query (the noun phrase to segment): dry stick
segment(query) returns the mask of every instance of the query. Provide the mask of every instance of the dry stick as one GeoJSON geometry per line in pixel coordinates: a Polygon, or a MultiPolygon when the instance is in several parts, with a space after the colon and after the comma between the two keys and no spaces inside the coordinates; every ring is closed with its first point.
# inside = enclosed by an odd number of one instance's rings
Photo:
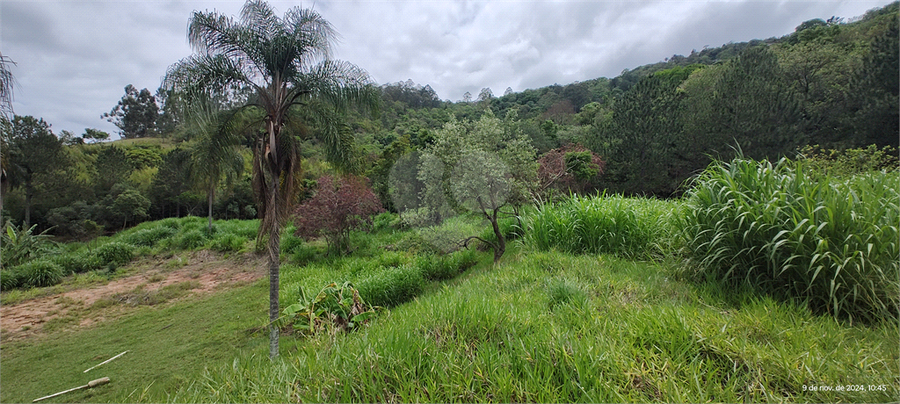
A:
{"type": "Polygon", "coordinates": [[[46,396],[33,400],[33,403],[36,402],[64,394],[77,390],[88,388],[92,388],[101,385],[109,383],[111,381],[107,376],[102,378],[90,381],[88,384],[63,391],[46,396]]]}
{"type": "Polygon", "coordinates": [[[120,357],[126,353],[130,351],[127,350],[105,361],[90,368],[85,370],[83,373],[86,373],[91,370],[105,364],[110,362],[120,357]]]}

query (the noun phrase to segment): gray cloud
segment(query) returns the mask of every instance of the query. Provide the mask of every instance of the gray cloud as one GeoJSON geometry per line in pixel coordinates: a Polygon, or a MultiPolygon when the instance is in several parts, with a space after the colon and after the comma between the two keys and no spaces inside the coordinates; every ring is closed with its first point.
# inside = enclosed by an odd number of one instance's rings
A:
{"type": "MultiPolygon", "coordinates": [[[[745,1],[723,2],[674,1],[645,2],[611,1],[325,1],[311,2],[271,1],[279,15],[292,6],[315,7],[342,34],[334,56],[361,66],[380,84],[408,80],[431,85],[443,99],[459,100],[466,91],[476,96],[482,87],[490,87],[497,96],[510,86],[514,91],[617,75],[623,70],[708,46],[786,35],[808,18],[853,17],[888,1],[745,1]]],[[[152,0],[142,1],[49,1],[3,0],[0,4],[0,52],[19,63],[12,71],[18,82],[14,105],[17,114],[44,117],[57,132],[64,129],[81,134],[86,126],[116,132],[116,128],[99,117],[110,110],[122,96],[126,84],[155,91],[167,67],[192,53],[186,41],[186,24],[193,10],[214,10],[237,17],[242,1],[200,2],[152,0]]]]}

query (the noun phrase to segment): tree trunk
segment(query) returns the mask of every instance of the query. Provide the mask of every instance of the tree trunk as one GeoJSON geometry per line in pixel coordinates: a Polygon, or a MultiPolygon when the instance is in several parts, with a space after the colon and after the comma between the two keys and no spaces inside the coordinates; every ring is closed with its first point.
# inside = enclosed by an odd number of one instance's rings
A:
{"type": "Polygon", "coordinates": [[[208,228],[211,232],[212,230],[212,212],[214,196],[214,188],[211,188],[208,192],[208,228]]]}
{"type": "Polygon", "coordinates": [[[490,218],[493,230],[497,238],[497,242],[494,251],[494,264],[498,263],[500,259],[505,252],[506,242],[502,232],[499,227],[497,213],[498,209],[494,209],[490,218]]]}
{"type": "Polygon", "coordinates": [[[26,196],[25,201],[25,212],[23,228],[28,228],[30,225],[30,215],[31,211],[32,201],[34,190],[30,180],[26,184],[25,188],[26,192],[25,191],[26,196]]]}
{"type": "MultiPolygon", "coordinates": [[[[270,358],[274,358],[279,355],[279,329],[276,323],[279,317],[279,298],[280,246],[280,220],[276,217],[274,221],[273,227],[270,231],[267,248],[268,255],[267,262],[269,270],[270,305],[269,306],[270,330],[270,358]]],[[[278,181],[274,180],[272,185],[270,202],[266,214],[273,215],[278,215],[277,199],[278,191],[278,181]]]]}

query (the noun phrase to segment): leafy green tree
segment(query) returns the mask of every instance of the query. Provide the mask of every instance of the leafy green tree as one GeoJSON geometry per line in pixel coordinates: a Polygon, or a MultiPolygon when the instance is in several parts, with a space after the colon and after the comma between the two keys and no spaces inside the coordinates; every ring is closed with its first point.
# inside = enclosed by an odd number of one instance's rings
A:
{"type": "Polygon", "coordinates": [[[129,160],[127,152],[121,147],[109,145],[101,147],[99,151],[94,165],[96,173],[94,179],[96,194],[100,197],[109,193],[114,185],[126,182],[134,168],[133,163],[129,160]]]}
{"type": "Polygon", "coordinates": [[[253,96],[243,109],[245,119],[229,121],[234,124],[253,129],[253,185],[258,198],[261,221],[259,240],[267,239],[267,248],[270,289],[270,357],[278,355],[279,280],[279,251],[281,230],[298,192],[300,160],[298,135],[309,133],[308,127],[316,127],[316,134],[322,139],[329,159],[348,167],[352,159],[352,137],[339,112],[355,101],[374,106],[378,100],[378,95],[365,72],[352,64],[330,59],[331,50],[336,34],[330,23],[312,9],[291,8],[280,19],[268,4],[259,0],[249,0],[244,4],[239,21],[215,12],[194,12],[189,22],[188,39],[198,53],[171,66],[165,78],[165,89],[179,91],[183,94],[197,93],[222,94],[235,88],[252,87],[253,96]]]}
{"type": "Polygon", "coordinates": [[[900,133],[900,78],[897,73],[900,69],[900,23],[896,14],[888,20],[886,25],[872,41],[863,59],[862,67],[857,74],[858,87],[855,95],[863,97],[862,106],[856,117],[856,133],[860,138],[857,144],[864,145],[873,144],[899,146],[898,133],[900,133]]]}
{"type": "Polygon", "coordinates": [[[62,167],[65,160],[61,140],[56,137],[50,129],[50,125],[42,119],[36,119],[31,116],[20,116],[16,115],[8,125],[9,159],[7,173],[10,188],[23,187],[25,192],[24,227],[30,226],[31,220],[31,210],[37,187],[36,178],[43,174],[48,174],[62,167]]]}
{"type": "Polygon", "coordinates": [[[521,205],[530,198],[531,190],[535,188],[537,169],[534,159],[535,151],[526,135],[516,130],[512,122],[517,117],[511,112],[503,122],[488,109],[478,121],[465,123],[452,121],[436,132],[434,144],[425,149],[420,160],[418,179],[423,182],[422,201],[438,219],[448,216],[459,210],[476,212],[489,221],[497,238],[496,242],[481,240],[494,248],[494,262],[498,262],[506,249],[506,240],[499,227],[498,220],[504,215],[513,215],[521,205]]]}
{"type": "Polygon", "coordinates": [[[90,128],[86,128],[84,133],[81,138],[86,142],[101,142],[110,138],[109,133],[96,129],[90,128]]]}
{"type": "Polygon", "coordinates": [[[190,164],[191,152],[185,148],[179,147],[167,152],[151,184],[151,198],[156,217],[168,217],[174,214],[177,218],[182,216],[184,205],[180,195],[190,190],[190,164]]]}
{"type": "Polygon", "coordinates": [[[120,135],[124,138],[138,138],[155,136],[156,122],[159,116],[159,110],[155,98],[146,88],[139,91],[132,84],[125,86],[125,94],[116,106],[108,113],[104,113],[101,117],[114,124],[120,129],[120,135]]]}

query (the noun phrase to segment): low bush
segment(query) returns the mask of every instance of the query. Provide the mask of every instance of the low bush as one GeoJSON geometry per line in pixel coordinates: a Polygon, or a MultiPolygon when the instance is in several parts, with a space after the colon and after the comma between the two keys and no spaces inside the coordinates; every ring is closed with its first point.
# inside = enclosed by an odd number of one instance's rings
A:
{"type": "Polygon", "coordinates": [[[74,253],[61,254],[53,257],[52,260],[62,268],[64,274],[67,275],[73,273],[84,273],[97,268],[99,265],[97,258],[91,255],[76,252],[74,253]]]}
{"type": "Polygon", "coordinates": [[[445,255],[422,255],[417,257],[414,262],[415,267],[422,273],[423,277],[429,280],[441,280],[452,279],[464,271],[477,263],[478,258],[475,250],[460,250],[453,253],[445,255]]]}
{"type": "Polygon", "coordinates": [[[124,237],[122,241],[137,246],[152,246],[161,240],[175,235],[177,232],[174,228],[162,225],[160,225],[155,227],[146,229],[139,230],[124,237]]]}
{"type": "Polygon", "coordinates": [[[132,245],[121,242],[110,242],[100,246],[93,251],[93,258],[98,266],[103,267],[107,267],[111,264],[118,266],[124,265],[132,260],[134,256],[134,248],[132,245]]]}
{"type": "Polygon", "coordinates": [[[384,212],[375,216],[372,223],[373,231],[377,232],[381,231],[385,231],[394,229],[398,229],[401,225],[400,215],[389,212],[384,212]]]}
{"type": "Polygon", "coordinates": [[[17,270],[9,269],[2,269],[0,272],[0,288],[4,291],[8,291],[22,286],[23,282],[23,278],[21,272],[17,270]]]}
{"type": "Polygon", "coordinates": [[[206,238],[201,230],[195,229],[189,230],[177,236],[174,242],[174,246],[179,249],[190,250],[196,249],[202,247],[206,242],[206,238]]]}
{"type": "Polygon", "coordinates": [[[248,240],[246,238],[230,233],[221,233],[211,240],[209,244],[210,249],[221,252],[233,252],[240,251],[248,240]]]}
{"type": "Polygon", "coordinates": [[[778,297],[803,300],[813,310],[852,320],[897,319],[900,302],[900,231],[900,191],[897,187],[899,172],[872,172],[845,178],[814,178],[805,174],[803,166],[784,159],[776,164],[737,158],[731,162],[715,162],[701,175],[687,195],[687,205],[682,223],[685,252],[701,273],[732,283],[742,283],[778,297]]]}
{"type": "Polygon", "coordinates": [[[411,265],[406,265],[396,268],[389,268],[364,278],[356,284],[361,296],[365,301],[374,306],[394,306],[410,300],[419,294],[424,286],[424,279],[419,269],[411,265]]]}
{"type": "Polygon", "coordinates": [[[32,287],[44,287],[56,285],[61,281],[63,274],[62,268],[51,261],[43,259],[38,259],[16,267],[13,271],[18,272],[21,280],[21,286],[32,287]]]}

